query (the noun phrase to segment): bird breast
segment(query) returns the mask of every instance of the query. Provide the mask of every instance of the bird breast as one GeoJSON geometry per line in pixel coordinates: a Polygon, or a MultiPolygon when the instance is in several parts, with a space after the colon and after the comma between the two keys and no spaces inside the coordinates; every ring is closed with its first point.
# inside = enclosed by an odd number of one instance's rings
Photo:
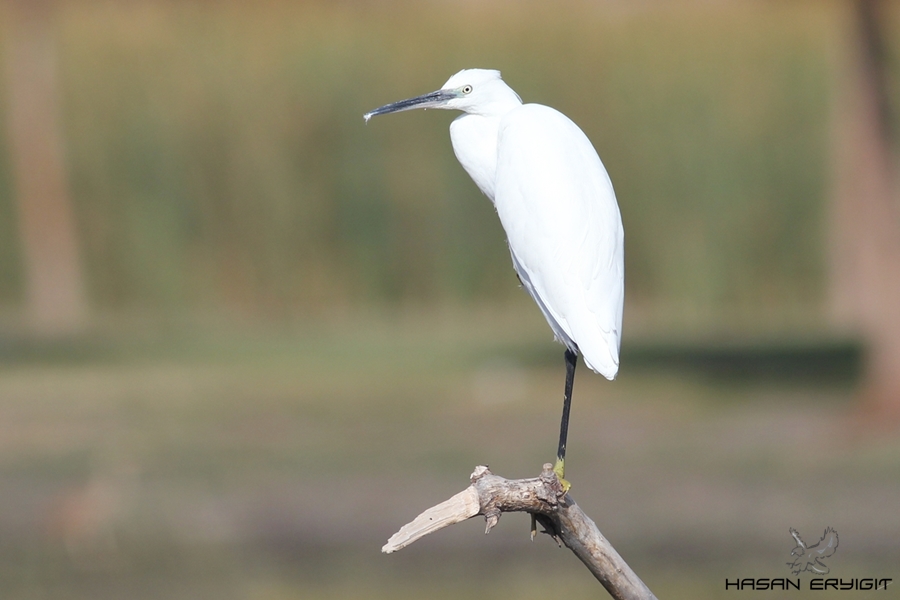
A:
{"type": "Polygon", "coordinates": [[[454,152],[458,160],[482,192],[493,202],[495,197],[495,184],[497,164],[497,146],[500,117],[490,117],[474,114],[462,114],[451,123],[450,130],[451,140],[454,152]]]}

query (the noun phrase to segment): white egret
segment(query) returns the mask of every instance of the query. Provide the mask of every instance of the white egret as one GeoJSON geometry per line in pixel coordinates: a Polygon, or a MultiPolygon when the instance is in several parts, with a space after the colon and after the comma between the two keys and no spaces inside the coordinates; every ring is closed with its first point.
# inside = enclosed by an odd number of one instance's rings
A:
{"type": "Polygon", "coordinates": [[[452,76],[440,90],[383,106],[363,115],[367,122],[372,116],[418,108],[452,109],[464,112],[450,126],[451,143],[458,160],[484,194],[492,201],[505,230],[515,272],[542,312],[558,340],[565,345],[566,378],[556,471],[564,482],[568,422],[577,356],[581,354],[589,368],[612,380],[618,371],[624,292],[624,233],[612,183],[592,143],[577,125],[557,110],[538,104],[523,104],[519,96],[503,81],[497,70],[467,69],[452,76]]]}

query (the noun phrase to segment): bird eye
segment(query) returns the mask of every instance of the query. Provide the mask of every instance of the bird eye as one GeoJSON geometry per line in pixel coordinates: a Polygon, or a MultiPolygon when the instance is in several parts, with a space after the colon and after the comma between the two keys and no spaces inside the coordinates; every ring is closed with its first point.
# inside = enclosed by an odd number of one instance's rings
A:
{"type": "Polygon", "coordinates": [[[462,88],[463,95],[464,94],[468,94],[472,92],[473,91],[473,87],[471,85],[467,85],[462,88]]]}

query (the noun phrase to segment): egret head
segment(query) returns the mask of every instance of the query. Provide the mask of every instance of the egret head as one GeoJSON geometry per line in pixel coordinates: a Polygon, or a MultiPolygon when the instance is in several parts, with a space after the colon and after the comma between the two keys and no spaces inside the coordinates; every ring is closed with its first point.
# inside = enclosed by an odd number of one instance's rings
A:
{"type": "Polygon", "coordinates": [[[454,75],[437,91],[389,104],[373,110],[363,116],[367,122],[372,116],[420,108],[429,108],[459,110],[470,114],[493,115],[501,115],[512,108],[522,104],[521,99],[502,79],[499,71],[483,69],[465,69],[454,75]]]}

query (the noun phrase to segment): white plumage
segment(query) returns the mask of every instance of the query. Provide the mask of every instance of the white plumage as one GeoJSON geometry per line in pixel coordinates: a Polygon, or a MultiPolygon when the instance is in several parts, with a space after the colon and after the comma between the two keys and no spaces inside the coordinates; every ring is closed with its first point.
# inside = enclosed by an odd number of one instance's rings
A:
{"type": "Polygon", "coordinates": [[[557,459],[554,469],[568,490],[564,477],[570,405],[577,355],[582,355],[588,367],[612,380],[618,373],[624,294],[624,232],[611,180],[591,143],[579,127],[559,111],[539,104],[523,104],[518,95],[504,83],[497,70],[472,69],[460,71],[435,92],[385,105],[364,115],[366,121],[375,115],[420,108],[456,109],[464,113],[449,126],[453,147],[459,161],[485,195],[493,202],[505,231],[515,269],[522,284],[536,302],[560,342],[566,345],[566,383],[557,459]]]}
{"type": "Polygon", "coordinates": [[[493,202],[506,234],[515,269],[522,283],[543,312],[557,339],[582,357],[590,368],[613,380],[618,372],[624,292],[624,233],[612,183],[591,142],[574,122],[554,109],[537,104],[524,104],[495,70],[471,69],[454,74],[439,91],[382,107],[366,115],[366,120],[373,115],[422,107],[460,110],[465,112],[450,125],[451,140],[458,160],[486,196],[493,202]]]}

